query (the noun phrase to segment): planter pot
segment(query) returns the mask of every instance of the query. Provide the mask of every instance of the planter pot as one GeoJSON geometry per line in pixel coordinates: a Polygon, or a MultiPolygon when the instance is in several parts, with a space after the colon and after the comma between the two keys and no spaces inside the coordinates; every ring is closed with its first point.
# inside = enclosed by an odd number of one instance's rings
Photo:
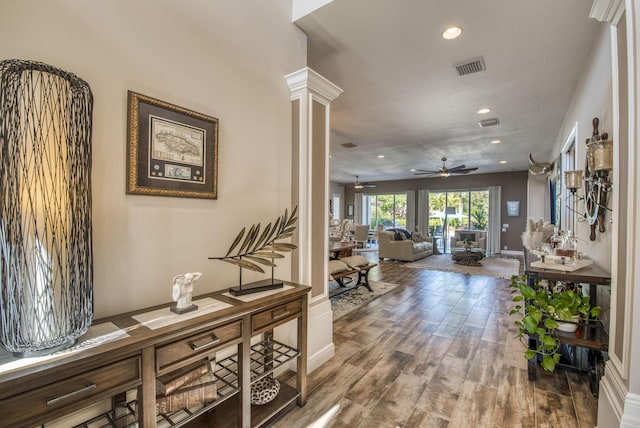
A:
{"type": "Polygon", "coordinates": [[[564,322],[560,322],[558,323],[559,325],[557,329],[560,331],[567,332],[574,332],[577,330],[578,326],[579,319],[580,319],[579,315],[575,315],[572,319],[573,323],[564,322]]]}

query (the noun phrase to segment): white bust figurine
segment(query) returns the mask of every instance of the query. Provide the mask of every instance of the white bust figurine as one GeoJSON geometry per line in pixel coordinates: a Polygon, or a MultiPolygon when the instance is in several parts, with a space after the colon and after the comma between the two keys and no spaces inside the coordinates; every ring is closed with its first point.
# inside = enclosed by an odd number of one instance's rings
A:
{"type": "Polygon", "coordinates": [[[187,273],[175,276],[173,279],[173,291],[172,295],[173,301],[177,302],[176,306],[170,307],[171,311],[179,314],[191,311],[196,310],[197,306],[192,304],[192,300],[193,284],[203,275],[199,272],[195,272],[191,273],[187,273]]]}

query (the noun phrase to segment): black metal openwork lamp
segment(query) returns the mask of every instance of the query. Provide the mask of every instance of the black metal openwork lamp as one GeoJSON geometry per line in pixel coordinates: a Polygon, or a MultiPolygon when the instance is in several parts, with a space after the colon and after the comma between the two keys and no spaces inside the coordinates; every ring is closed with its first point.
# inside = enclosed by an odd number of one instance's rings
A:
{"type": "Polygon", "coordinates": [[[93,100],[89,85],[75,75],[39,62],[18,60],[5,60],[0,62],[0,240],[1,312],[0,340],[3,347],[21,357],[50,353],[73,345],[78,337],[86,332],[93,319],[92,237],[91,224],[91,121],[93,100]]]}

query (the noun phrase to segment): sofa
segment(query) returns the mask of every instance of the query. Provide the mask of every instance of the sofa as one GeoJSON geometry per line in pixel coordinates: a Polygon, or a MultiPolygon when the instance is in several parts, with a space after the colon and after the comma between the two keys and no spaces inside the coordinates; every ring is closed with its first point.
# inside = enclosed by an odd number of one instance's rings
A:
{"type": "Polygon", "coordinates": [[[465,242],[465,239],[468,238],[472,247],[482,249],[486,253],[486,240],[487,232],[478,230],[455,230],[454,235],[450,239],[450,248],[457,248],[462,247],[465,242]]]}
{"type": "Polygon", "coordinates": [[[386,258],[404,261],[412,261],[426,257],[433,254],[433,245],[431,237],[424,238],[420,241],[411,239],[411,233],[405,230],[397,229],[392,229],[379,232],[378,249],[380,261],[386,258]]]}

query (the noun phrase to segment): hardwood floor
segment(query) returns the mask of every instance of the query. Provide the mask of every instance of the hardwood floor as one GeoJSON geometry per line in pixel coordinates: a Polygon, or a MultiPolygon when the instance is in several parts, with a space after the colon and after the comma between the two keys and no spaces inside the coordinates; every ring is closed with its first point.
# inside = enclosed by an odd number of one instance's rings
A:
{"type": "MultiPolygon", "coordinates": [[[[309,393],[306,407],[293,409],[273,425],[280,428],[301,427],[505,427],[595,427],[598,400],[590,392],[586,374],[559,369],[553,374],[539,372],[536,383],[528,381],[524,348],[514,337],[517,331],[508,313],[511,307],[508,280],[418,269],[404,268],[402,263],[384,261],[370,273],[370,279],[401,284],[397,288],[334,322],[335,357],[308,376],[309,393]]],[[[367,253],[367,257],[375,258],[378,253],[367,253]]]]}

